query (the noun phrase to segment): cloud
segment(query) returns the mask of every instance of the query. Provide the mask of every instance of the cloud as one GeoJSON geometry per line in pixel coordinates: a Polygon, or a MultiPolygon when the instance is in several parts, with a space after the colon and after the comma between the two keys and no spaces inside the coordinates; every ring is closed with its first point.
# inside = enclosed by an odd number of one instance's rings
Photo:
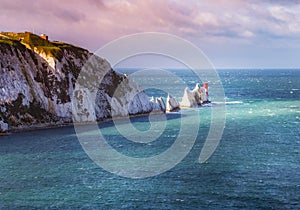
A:
{"type": "Polygon", "coordinates": [[[292,8],[288,8],[283,6],[273,6],[269,8],[269,10],[273,18],[274,17],[276,19],[279,26],[280,31],[284,33],[285,34],[292,34],[290,35],[297,34],[297,36],[300,32],[300,13],[299,11],[300,7],[299,5],[297,6],[292,8]]]}
{"type": "Polygon", "coordinates": [[[47,13],[51,16],[55,17],[61,21],[63,21],[71,23],[77,22],[84,21],[86,15],[78,11],[74,10],[60,9],[55,8],[49,11],[48,9],[47,13]]]}
{"type": "Polygon", "coordinates": [[[217,15],[215,15],[211,13],[206,12],[202,12],[201,14],[201,12],[197,14],[194,19],[195,23],[200,26],[205,26],[205,25],[209,26],[213,26],[215,27],[220,26],[220,24],[216,16],[217,15]]]}
{"type": "Polygon", "coordinates": [[[194,0],[185,1],[175,0],[149,0],[145,1],[135,0],[89,0],[85,1],[75,0],[28,1],[18,0],[11,1],[0,0],[0,29],[8,31],[20,31],[29,30],[38,33],[47,33],[51,39],[66,41],[82,46],[91,50],[95,50],[104,44],[119,37],[133,33],[151,31],[165,32],[181,36],[208,48],[213,45],[217,49],[223,49],[225,45],[239,45],[241,49],[246,45],[264,46],[269,42],[273,46],[288,46],[295,47],[300,45],[300,0],[285,1],[281,0],[255,0],[251,1],[235,0],[202,1],[194,0]]]}
{"type": "MultiPolygon", "coordinates": [[[[15,25],[35,25],[36,28],[41,28],[49,26],[57,30],[67,30],[74,31],[78,30],[78,33],[96,33],[101,34],[104,40],[109,39],[110,35],[114,37],[136,32],[147,31],[159,31],[173,33],[180,35],[196,35],[200,37],[207,35],[226,36],[235,38],[238,37],[251,37],[258,32],[264,31],[276,35],[278,31],[284,29],[286,35],[295,33],[299,33],[299,21],[300,15],[298,11],[290,9],[292,6],[282,6],[283,1],[254,1],[230,0],[220,0],[218,3],[214,2],[192,0],[187,2],[173,0],[157,1],[151,0],[147,1],[131,0],[104,0],[70,1],[71,0],[61,1],[56,0],[48,1],[24,1],[18,0],[13,2],[3,1],[1,2],[2,23],[5,16],[8,20],[5,28],[9,28],[9,24],[15,25]],[[286,28],[279,25],[283,25],[287,24],[286,28]]],[[[294,7],[299,5],[299,1],[289,1],[294,7]]]]}
{"type": "Polygon", "coordinates": [[[292,5],[296,5],[300,4],[300,0],[287,0],[289,1],[285,0],[253,0],[254,3],[259,4],[266,4],[281,5],[286,5],[284,6],[288,5],[290,6],[292,5]]]}
{"type": "Polygon", "coordinates": [[[247,30],[241,33],[242,38],[243,37],[248,38],[254,37],[256,35],[254,33],[248,30],[247,30]]]}

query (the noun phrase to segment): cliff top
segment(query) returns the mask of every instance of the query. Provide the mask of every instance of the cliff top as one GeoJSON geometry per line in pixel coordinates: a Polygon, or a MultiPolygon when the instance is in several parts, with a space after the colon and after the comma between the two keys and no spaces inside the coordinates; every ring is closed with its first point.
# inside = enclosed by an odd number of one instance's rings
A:
{"type": "Polygon", "coordinates": [[[37,51],[39,52],[43,52],[56,58],[60,60],[61,60],[62,56],[62,51],[65,49],[70,50],[75,54],[79,56],[84,52],[88,51],[84,49],[73,45],[62,42],[56,41],[49,41],[47,36],[43,34],[39,36],[30,32],[19,33],[11,32],[1,32],[0,35],[0,44],[5,44],[17,46],[21,44],[22,45],[31,50],[37,51]]]}

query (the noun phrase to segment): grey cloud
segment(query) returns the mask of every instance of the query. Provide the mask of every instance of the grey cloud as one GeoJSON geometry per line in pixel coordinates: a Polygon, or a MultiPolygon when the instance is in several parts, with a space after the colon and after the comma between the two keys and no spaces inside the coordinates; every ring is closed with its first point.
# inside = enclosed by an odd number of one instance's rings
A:
{"type": "Polygon", "coordinates": [[[300,0],[256,0],[252,3],[261,4],[266,3],[272,5],[277,5],[275,4],[284,6],[291,5],[296,5],[300,4],[300,0]]]}
{"type": "Polygon", "coordinates": [[[60,9],[54,8],[51,13],[55,16],[66,21],[67,22],[77,22],[81,21],[85,19],[85,15],[84,14],[77,11],[73,11],[62,9],[60,9]]]}
{"type": "Polygon", "coordinates": [[[95,6],[100,9],[105,9],[106,8],[105,1],[106,0],[86,0],[86,2],[90,4],[95,6]]]}

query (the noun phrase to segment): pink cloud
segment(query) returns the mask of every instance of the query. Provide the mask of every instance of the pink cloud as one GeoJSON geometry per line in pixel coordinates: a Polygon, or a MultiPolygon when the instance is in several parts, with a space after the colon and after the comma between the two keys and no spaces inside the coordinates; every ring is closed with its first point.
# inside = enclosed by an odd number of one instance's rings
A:
{"type": "Polygon", "coordinates": [[[210,40],[214,42],[229,40],[259,38],[260,34],[279,34],[279,31],[284,31],[283,35],[299,35],[300,33],[297,29],[299,25],[300,13],[294,10],[289,9],[296,6],[283,5],[269,1],[250,1],[234,0],[206,1],[200,1],[194,0],[188,1],[168,0],[160,1],[150,0],[146,1],[132,0],[93,0],[81,1],[77,0],[73,1],[69,0],[61,1],[57,0],[47,1],[24,1],[20,0],[12,1],[0,1],[0,24],[1,30],[21,31],[26,30],[34,30],[38,33],[48,33],[50,38],[57,39],[74,43],[90,49],[96,49],[103,44],[118,37],[132,33],[147,31],[156,31],[170,33],[193,39],[201,39],[210,40]],[[278,5],[283,9],[275,11],[278,5]],[[290,23],[280,25],[280,21],[290,23]],[[291,13],[294,18],[289,18],[291,13]]]}

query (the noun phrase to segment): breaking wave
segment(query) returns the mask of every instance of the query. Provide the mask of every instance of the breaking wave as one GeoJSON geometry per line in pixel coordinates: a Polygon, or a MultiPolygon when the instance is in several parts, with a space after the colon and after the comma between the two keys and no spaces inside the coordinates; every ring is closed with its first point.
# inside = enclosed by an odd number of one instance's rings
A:
{"type": "Polygon", "coordinates": [[[228,101],[224,102],[212,102],[212,104],[218,104],[216,105],[220,104],[224,104],[228,105],[235,104],[242,104],[245,102],[241,101],[228,101]]]}

